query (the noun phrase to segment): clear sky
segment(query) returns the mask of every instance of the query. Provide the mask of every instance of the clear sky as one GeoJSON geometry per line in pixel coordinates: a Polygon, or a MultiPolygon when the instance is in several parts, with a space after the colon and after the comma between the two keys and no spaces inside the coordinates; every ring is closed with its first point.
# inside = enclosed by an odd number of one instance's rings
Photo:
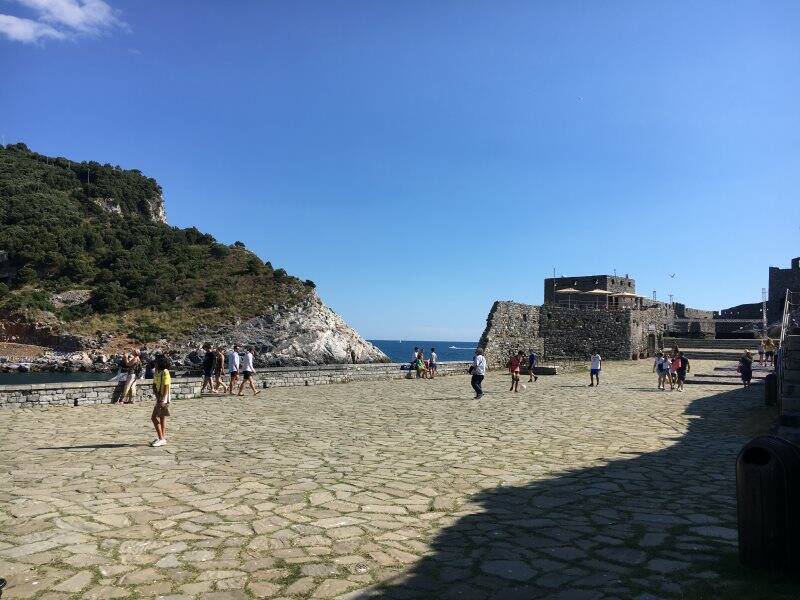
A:
{"type": "Polygon", "coordinates": [[[7,143],[22,141],[38,152],[136,167],[162,183],[170,223],[196,226],[228,244],[239,239],[275,266],[316,282],[321,296],[367,337],[477,340],[495,298],[540,303],[544,276],[628,272],[642,294],[674,297],[694,307],[712,309],[759,300],[769,265],[786,266],[800,251],[800,2],[389,1],[238,1],[8,0],[0,3],[0,131],[7,143]]]}

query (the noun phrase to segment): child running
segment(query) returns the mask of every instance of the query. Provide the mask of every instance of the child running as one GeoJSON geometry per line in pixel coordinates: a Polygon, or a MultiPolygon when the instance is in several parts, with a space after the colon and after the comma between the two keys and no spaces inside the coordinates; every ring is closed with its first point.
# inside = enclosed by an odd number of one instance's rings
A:
{"type": "Polygon", "coordinates": [[[534,373],[535,368],[538,363],[538,355],[534,352],[536,351],[532,351],[528,358],[529,378],[529,382],[535,382],[538,378],[534,373]]]}
{"type": "Polygon", "coordinates": [[[682,363],[681,354],[677,352],[673,354],[672,360],[670,366],[670,373],[674,383],[677,383],[677,387],[678,391],[683,391],[683,387],[681,382],[679,373],[682,367],[682,363]]]}
{"type": "Polygon", "coordinates": [[[150,445],[154,447],[160,447],[167,443],[165,435],[166,431],[166,420],[170,415],[169,407],[170,397],[171,376],[168,368],[169,364],[166,356],[162,354],[157,356],[156,361],[156,369],[153,380],[153,389],[155,396],[155,404],[151,418],[156,431],[157,437],[150,445]]]}
{"type": "Polygon", "coordinates": [[[661,351],[659,351],[655,359],[653,367],[653,373],[658,372],[658,382],[657,387],[660,391],[665,389],[666,376],[668,371],[665,367],[665,362],[664,353],[661,351]]]}

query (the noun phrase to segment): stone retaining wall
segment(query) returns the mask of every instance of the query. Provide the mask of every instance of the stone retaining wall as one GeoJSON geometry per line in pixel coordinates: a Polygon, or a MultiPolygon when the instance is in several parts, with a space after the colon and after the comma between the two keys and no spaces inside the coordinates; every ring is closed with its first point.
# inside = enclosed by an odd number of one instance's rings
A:
{"type": "MultiPolygon", "coordinates": [[[[0,407],[36,407],[66,405],[83,404],[106,404],[117,400],[122,391],[122,384],[114,382],[66,382],[58,383],[15,385],[0,385],[0,407]]],[[[257,370],[256,380],[259,387],[276,387],[316,385],[357,381],[401,379],[408,377],[410,372],[400,369],[401,365],[393,363],[376,364],[339,364],[304,367],[280,367],[257,370]]],[[[199,396],[202,379],[175,377],[172,383],[172,398],[176,400],[199,396]]],[[[469,362],[441,362],[437,371],[438,375],[466,374],[469,362]]],[[[149,379],[138,382],[136,400],[150,402],[154,400],[149,379]]]]}

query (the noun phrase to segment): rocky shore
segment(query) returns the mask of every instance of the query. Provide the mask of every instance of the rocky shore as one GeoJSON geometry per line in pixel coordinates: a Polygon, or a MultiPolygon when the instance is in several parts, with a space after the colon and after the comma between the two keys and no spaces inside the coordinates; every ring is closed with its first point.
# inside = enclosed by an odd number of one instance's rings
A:
{"type": "Polygon", "coordinates": [[[82,372],[115,373],[119,367],[121,346],[140,347],[148,354],[163,352],[169,355],[176,370],[191,373],[199,371],[203,356],[202,345],[207,342],[229,349],[237,343],[243,353],[246,346],[255,346],[255,367],[282,366],[306,366],[332,364],[390,362],[389,358],[375,346],[365,340],[336,313],[324,304],[316,294],[311,294],[306,300],[290,308],[275,307],[272,313],[217,326],[200,328],[182,340],[160,340],[156,343],[139,344],[106,336],[96,339],[87,337],[56,335],[53,328],[31,323],[27,330],[37,333],[29,339],[23,327],[7,325],[6,331],[14,331],[17,335],[5,341],[6,350],[0,349],[0,372],[82,372]],[[58,342],[64,340],[70,343],[59,346],[58,342]]]}

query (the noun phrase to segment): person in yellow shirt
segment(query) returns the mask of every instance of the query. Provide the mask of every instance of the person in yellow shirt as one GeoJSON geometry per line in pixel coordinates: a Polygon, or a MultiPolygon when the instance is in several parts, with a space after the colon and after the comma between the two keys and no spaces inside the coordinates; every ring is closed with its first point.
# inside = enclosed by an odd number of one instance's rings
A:
{"type": "Polygon", "coordinates": [[[156,359],[156,370],[153,380],[153,389],[156,401],[151,418],[156,430],[157,438],[150,445],[157,448],[166,444],[166,419],[170,415],[169,406],[170,398],[171,376],[168,368],[169,364],[168,358],[164,355],[159,355],[156,359]]]}
{"type": "Polygon", "coordinates": [[[767,337],[764,343],[764,347],[765,353],[766,364],[772,364],[774,367],[775,344],[771,338],[767,337]]]}

